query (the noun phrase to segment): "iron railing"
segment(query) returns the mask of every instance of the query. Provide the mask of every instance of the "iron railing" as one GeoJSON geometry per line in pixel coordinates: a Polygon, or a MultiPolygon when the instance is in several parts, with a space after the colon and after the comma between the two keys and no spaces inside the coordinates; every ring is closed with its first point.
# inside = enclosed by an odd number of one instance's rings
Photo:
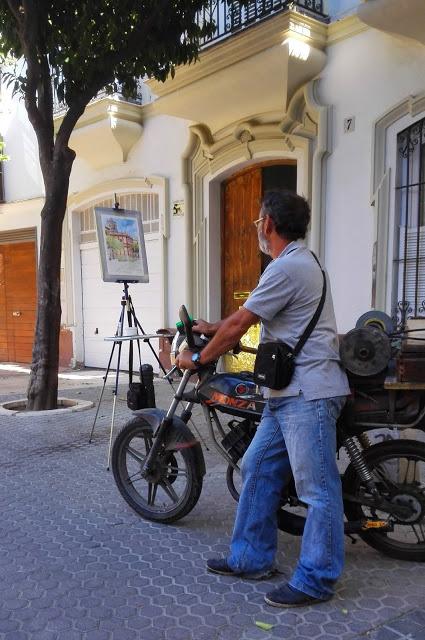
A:
{"type": "Polygon", "coordinates": [[[394,268],[393,308],[393,315],[399,325],[404,327],[408,318],[425,317],[425,118],[407,128],[398,135],[397,142],[398,158],[397,167],[395,245],[394,268]]]}
{"type": "MultiPolygon", "coordinates": [[[[114,83],[112,92],[109,92],[105,89],[99,92],[89,103],[90,104],[100,99],[107,97],[111,97],[118,100],[124,100],[136,104],[142,104],[142,80],[141,78],[137,80],[136,93],[131,99],[123,96],[121,85],[117,82],[114,83]]],[[[53,94],[53,102],[54,114],[57,115],[67,110],[67,106],[65,102],[59,100],[54,89],[53,94]]]]}
{"type": "Polygon", "coordinates": [[[203,42],[204,47],[214,43],[218,40],[247,28],[279,12],[293,8],[306,14],[310,14],[323,21],[328,20],[324,12],[323,0],[251,0],[244,7],[237,3],[232,3],[227,0],[210,0],[209,5],[200,12],[198,18],[198,24],[202,25],[206,22],[213,22],[216,26],[215,32],[210,36],[206,37],[203,42]]]}

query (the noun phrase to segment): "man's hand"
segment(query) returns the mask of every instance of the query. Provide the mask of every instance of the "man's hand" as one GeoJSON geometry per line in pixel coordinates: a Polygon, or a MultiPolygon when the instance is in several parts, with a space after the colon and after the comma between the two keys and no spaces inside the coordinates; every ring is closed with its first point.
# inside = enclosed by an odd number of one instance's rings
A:
{"type": "Polygon", "coordinates": [[[191,358],[194,353],[193,351],[187,349],[178,354],[176,361],[176,365],[179,369],[184,370],[188,369],[193,370],[197,370],[197,364],[193,363],[191,358]]]}
{"type": "Polygon", "coordinates": [[[217,329],[217,323],[210,323],[202,319],[198,319],[192,328],[193,332],[200,334],[204,334],[206,336],[210,336],[214,335],[217,329]]]}
{"type": "Polygon", "coordinates": [[[217,329],[211,341],[206,345],[202,351],[202,363],[204,364],[215,361],[223,354],[236,345],[242,336],[248,329],[253,324],[257,323],[260,318],[251,312],[244,307],[241,308],[225,319],[214,325],[217,329]]]}
{"type": "MultiPolygon", "coordinates": [[[[211,324],[203,320],[199,320],[197,325],[192,328],[207,335],[211,335],[211,327],[213,330],[214,337],[202,350],[201,360],[203,365],[216,361],[219,357],[237,344],[239,340],[251,325],[257,323],[259,319],[256,315],[243,307],[227,318],[217,323],[211,324]]],[[[176,365],[181,369],[198,370],[197,366],[191,359],[194,352],[190,350],[185,350],[176,357],[176,365]]]]}

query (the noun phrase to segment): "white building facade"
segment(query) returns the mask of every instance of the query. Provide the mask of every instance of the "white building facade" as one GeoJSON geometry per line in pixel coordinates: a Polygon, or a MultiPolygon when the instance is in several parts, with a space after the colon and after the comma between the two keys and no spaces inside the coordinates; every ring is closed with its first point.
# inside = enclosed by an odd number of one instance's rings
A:
{"type": "MultiPolygon", "coordinates": [[[[422,1],[370,0],[361,4],[355,0],[299,0],[293,3],[277,0],[257,0],[245,11],[219,18],[219,37],[204,46],[198,63],[178,69],[174,80],[161,84],[149,80],[141,89],[140,100],[129,103],[118,96],[100,97],[88,106],[70,141],[77,154],[72,173],[63,239],[62,316],[62,362],[105,367],[110,349],[103,337],[114,334],[120,310],[121,285],[102,282],[94,216],[95,206],[113,206],[115,195],[122,207],[142,212],[151,281],[130,287],[139,320],[148,333],[175,325],[179,305],[185,303],[193,315],[215,320],[237,308],[253,288],[266,262],[258,253],[252,221],[258,217],[258,203],[266,189],[281,187],[295,189],[309,200],[313,212],[309,242],[329,270],[339,331],[351,330],[359,316],[374,307],[391,315],[425,316],[424,170],[425,148],[425,9],[422,1]]],[[[0,274],[5,334],[0,333],[0,360],[26,361],[10,340],[17,342],[26,312],[8,285],[17,269],[27,274],[29,266],[22,263],[21,252],[33,242],[35,274],[43,192],[34,136],[22,105],[2,91],[0,128],[10,160],[4,164],[4,201],[0,206],[0,274]]],[[[150,352],[142,360],[153,363],[150,352]]]]}

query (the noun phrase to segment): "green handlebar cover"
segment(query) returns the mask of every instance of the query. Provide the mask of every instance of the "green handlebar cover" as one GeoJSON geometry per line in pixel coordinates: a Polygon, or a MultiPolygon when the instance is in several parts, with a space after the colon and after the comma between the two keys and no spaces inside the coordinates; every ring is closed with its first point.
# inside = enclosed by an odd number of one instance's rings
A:
{"type": "MultiPolygon", "coordinates": [[[[176,327],[179,331],[184,329],[184,323],[181,321],[180,321],[176,323],[176,327]]],[[[194,321],[193,317],[189,316],[191,322],[193,323],[194,321]]]]}

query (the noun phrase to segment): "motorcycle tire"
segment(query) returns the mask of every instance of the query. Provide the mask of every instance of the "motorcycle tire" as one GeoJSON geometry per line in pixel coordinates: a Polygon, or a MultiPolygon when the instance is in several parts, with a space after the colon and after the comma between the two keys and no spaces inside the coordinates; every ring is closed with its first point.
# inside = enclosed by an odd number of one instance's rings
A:
{"type": "Polygon", "coordinates": [[[111,466],[117,487],[124,499],[134,511],[147,520],[168,524],[181,519],[193,509],[197,502],[201,493],[203,481],[203,458],[199,443],[194,445],[194,437],[186,426],[173,424],[154,464],[154,471],[150,481],[143,478],[140,472],[144,460],[152,445],[153,439],[153,431],[151,426],[137,418],[125,425],[117,435],[112,449],[111,466]]]}
{"type": "MultiPolygon", "coordinates": [[[[394,526],[394,532],[382,532],[372,529],[359,533],[360,537],[369,545],[387,556],[401,560],[425,562],[425,444],[417,441],[401,439],[377,444],[372,446],[363,452],[367,464],[373,475],[379,489],[389,501],[410,508],[410,516],[404,516],[404,520],[395,516],[391,516],[394,526]]],[[[370,500],[372,495],[363,484],[352,463],[347,468],[342,479],[344,493],[361,499],[363,493],[370,500]]],[[[344,508],[347,519],[355,521],[370,517],[388,519],[389,513],[344,499],[344,508]]]]}

